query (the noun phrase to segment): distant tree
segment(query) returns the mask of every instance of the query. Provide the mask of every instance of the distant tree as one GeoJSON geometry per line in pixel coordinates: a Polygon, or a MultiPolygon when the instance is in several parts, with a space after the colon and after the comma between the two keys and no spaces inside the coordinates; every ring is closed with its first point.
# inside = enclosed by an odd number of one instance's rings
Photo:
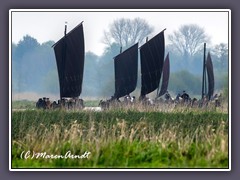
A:
{"type": "Polygon", "coordinates": [[[184,70],[188,71],[193,74],[196,75],[202,74],[203,58],[203,51],[199,51],[194,54],[194,56],[190,57],[188,57],[181,55],[174,50],[172,46],[172,45],[167,44],[169,45],[166,45],[165,50],[166,53],[169,52],[171,64],[171,72],[175,72],[184,70]]]}
{"type": "Polygon", "coordinates": [[[52,47],[53,44],[54,46],[55,42],[50,40],[50,41],[45,42],[41,44],[41,46],[48,47],[52,47]]]}
{"type": "Polygon", "coordinates": [[[12,43],[11,51],[12,55],[12,60],[16,60],[16,53],[17,45],[14,43],[12,43]]]}
{"type": "Polygon", "coordinates": [[[227,101],[228,101],[229,95],[229,84],[228,86],[229,82],[228,79],[228,75],[224,75],[226,76],[223,78],[223,98],[227,101]]]}
{"type": "Polygon", "coordinates": [[[221,59],[228,55],[228,45],[225,43],[221,43],[217,45],[216,45],[213,50],[214,54],[215,54],[221,59]]]}
{"type": "Polygon", "coordinates": [[[228,45],[224,43],[220,43],[220,44],[214,46],[214,48],[212,50],[213,55],[215,55],[217,57],[218,61],[218,62],[220,65],[220,69],[224,69],[224,67],[227,71],[228,63],[228,45]]]}
{"type": "Polygon", "coordinates": [[[111,44],[104,49],[104,51],[103,56],[102,54],[103,59],[114,59],[112,58],[120,53],[120,48],[119,44],[115,43],[113,43],[111,44]]]}
{"type": "Polygon", "coordinates": [[[150,34],[153,32],[153,27],[149,25],[146,21],[146,20],[140,18],[136,18],[132,20],[130,19],[122,18],[116,20],[112,23],[109,26],[109,31],[104,31],[103,43],[107,44],[109,46],[114,42],[118,44],[123,47],[128,47],[132,45],[137,42],[141,43],[143,40],[145,38],[150,34]]]}
{"type": "Polygon", "coordinates": [[[113,58],[117,55],[119,54],[119,49],[120,51],[119,45],[116,43],[112,43],[111,45],[105,48],[103,55],[99,58],[99,62],[97,70],[98,76],[97,75],[98,81],[99,92],[100,96],[109,97],[112,95],[113,95],[115,86],[114,85],[114,62],[113,58]]]}
{"type": "Polygon", "coordinates": [[[26,91],[39,92],[46,91],[46,77],[51,79],[50,75],[54,74],[49,72],[57,69],[53,50],[50,46],[55,42],[49,41],[42,44],[38,43],[36,39],[28,35],[23,37],[23,40],[19,41],[16,45],[12,43],[12,83],[15,92],[28,92],[26,91]]]}
{"type": "Polygon", "coordinates": [[[184,70],[177,72],[171,74],[170,76],[169,85],[169,89],[170,91],[176,93],[174,94],[180,93],[184,90],[189,93],[192,94],[196,95],[201,93],[201,76],[197,76],[193,74],[188,71],[184,70]]]}
{"type": "Polygon", "coordinates": [[[17,45],[17,47],[15,51],[15,53],[16,57],[21,58],[24,54],[26,52],[30,52],[34,50],[34,49],[39,47],[40,45],[36,39],[28,35],[27,35],[23,37],[23,40],[20,40],[17,45]]]}
{"type": "MultiPolygon", "coordinates": [[[[58,73],[56,69],[52,69],[52,70],[48,72],[43,76],[42,75],[42,79],[41,83],[42,82],[41,86],[42,86],[41,90],[44,92],[55,94],[56,94],[60,92],[59,88],[58,73]]],[[[40,87],[37,88],[40,89],[40,87]]]]}
{"type": "Polygon", "coordinates": [[[174,31],[173,34],[172,34],[168,36],[170,42],[173,49],[181,55],[185,57],[191,57],[195,55],[203,46],[203,43],[208,42],[209,42],[209,38],[206,34],[203,28],[202,28],[195,24],[190,24],[188,25],[184,25],[180,27],[178,31],[174,31]]]}
{"type": "Polygon", "coordinates": [[[82,95],[85,96],[92,97],[97,95],[99,81],[98,72],[99,71],[98,66],[98,61],[99,57],[95,54],[91,52],[86,52],[85,57],[84,71],[83,80],[82,95]]]}

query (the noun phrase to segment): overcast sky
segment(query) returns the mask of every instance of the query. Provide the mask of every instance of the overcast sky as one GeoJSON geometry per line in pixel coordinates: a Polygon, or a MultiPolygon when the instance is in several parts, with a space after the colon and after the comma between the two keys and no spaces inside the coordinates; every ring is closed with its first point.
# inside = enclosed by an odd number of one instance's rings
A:
{"type": "Polygon", "coordinates": [[[133,10],[126,10],[132,12],[128,12],[121,10],[103,10],[86,10],[74,10],[69,11],[65,10],[48,10],[48,12],[40,10],[41,11],[31,10],[25,10],[25,12],[12,10],[12,17],[10,20],[12,24],[12,42],[17,43],[26,35],[29,35],[37,39],[38,42],[42,43],[50,40],[57,41],[63,36],[65,22],[68,22],[68,32],[81,22],[84,21],[85,51],[91,51],[98,55],[101,55],[104,49],[105,45],[101,42],[103,37],[103,31],[109,29],[109,25],[115,20],[119,18],[128,18],[133,19],[137,17],[145,19],[154,29],[152,36],[156,35],[159,32],[166,28],[165,35],[166,39],[166,43],[168,43],[167,36],[178,29],[181,25],[190,24],[196,24],[203,28],[207,35],[211,37],[211,41],[213,45],[221,43],[228,43],[228,10],[207,10],[192,10],[187,12],[172,10],[163,10],[160,9],[156,10],[141,10],[133,12],[133,10]]]}

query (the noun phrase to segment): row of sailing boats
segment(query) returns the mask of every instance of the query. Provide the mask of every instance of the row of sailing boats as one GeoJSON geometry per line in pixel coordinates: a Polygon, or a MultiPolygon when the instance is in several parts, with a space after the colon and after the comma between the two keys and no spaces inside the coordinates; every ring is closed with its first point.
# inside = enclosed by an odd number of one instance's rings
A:
{"type": "MultiPolygon", "coordinates": [[[[114,57],[115,83],[115,92],[111,99],[106,101],[101,101],[100,105],[115,101],[124,96],[129,96],[136,89],[138,76],[138,52],[140,49],[141,75],[141,90],[139,99],[143,101],[147,99],[145,96],[157,89],[157,98],[163,95],[167,92],[170,72],[169,53],[164,60],[165,49],[164,30],[159,33],[139,48],[137,43],[133,45],[115,57],[114,57]],[[159,86],[161,78],[162,75],[162,82],[161,87],[159,86]]],[[[83,27],[83,22],[82,22],[69,32],[67,34],[67,26],[65,25],[64,37],[63,37],[52,46],[55,54],[58,73],[60,89],[60,99],[57,104],[55,101],[51,106],[65,106],[80,107],[84,107],[83,100],[78,98],[82,91],[82,87],[85,56],[84,38],[83,27]]],[[[214,81],[213,68],[210,54],[208,54],[206,64],[204,61],[204,72],[206,75],[205,69],[207,69],[208,83],[208,96],[212,98],[214,89],[214,81]]],[[[204,74],[204,84],[206,90],[206,78],[204,74]]]]}
{"type": "Polygon", "coordinates": [[[144,102],[150,100],[145,96],[158,89],[157,93],[157,97],[159,97],[166,93],[168,86],[170,67],[169,59],[169,55],[167,55],[165,61],[164,60],[165,45],[164,38],[164,30],[163,30],[151,39],[144,44],[139,48],[137,43],[127,49],[123,52],[122,52],[114,58],[115,82],[115,92],[111,99],[107,102],[115,101],[115,100],[119,101],[119,98],[126,96],[131,98],[130,94],[135,90],[137,85],[138,69],[138,50],[140,49],[141,74],[141,90],[139,100],[144,102]],[[163,74],[163,79],[161,88],[159,88],[159,85],[162,74],[163,74]]]}

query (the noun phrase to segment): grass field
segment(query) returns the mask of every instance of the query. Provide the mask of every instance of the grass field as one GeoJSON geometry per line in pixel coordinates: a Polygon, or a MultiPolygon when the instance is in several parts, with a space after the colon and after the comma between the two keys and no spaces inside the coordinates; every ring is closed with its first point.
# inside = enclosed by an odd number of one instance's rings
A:
{"type": "Polygon", "coordinates": [[[125,110],[120,110],[112,110],[100,112],[86,111],[75,112],[69,111],[52,111],[36,110],[16,111],[12,112],[12,168],[228,168],[228,130],[229,126],[228,121],[228,114],[216,111],[189,110],[168,112],[125,110]],[[81,155],[87,152],[92,153],[86,158],[48,158],[52,155],[63,155],[69,151],[74,155],[81,155]],[[48,156],[38,158],[28,159],[20,158],[23,151],[25,152],[46,153],[48,156]]]}

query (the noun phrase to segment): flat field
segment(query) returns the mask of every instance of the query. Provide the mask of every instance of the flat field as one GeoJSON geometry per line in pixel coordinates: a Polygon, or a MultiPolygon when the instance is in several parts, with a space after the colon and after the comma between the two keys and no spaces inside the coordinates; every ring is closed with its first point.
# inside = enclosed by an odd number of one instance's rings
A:
{"type": "Polygon", "coordinates": [[[11,141],[12,168],[228,168],[229,148],[228,132],[229,126],[229,117],[227,113],[214,110],[208,111],[200,109],[195,110],[183,109],[166,112],[146,110],[142,111],[131,109],[115,109],[101,112],[87,111],[37,110],[12,111],[11,128],[12,143],[11,141]]]}

